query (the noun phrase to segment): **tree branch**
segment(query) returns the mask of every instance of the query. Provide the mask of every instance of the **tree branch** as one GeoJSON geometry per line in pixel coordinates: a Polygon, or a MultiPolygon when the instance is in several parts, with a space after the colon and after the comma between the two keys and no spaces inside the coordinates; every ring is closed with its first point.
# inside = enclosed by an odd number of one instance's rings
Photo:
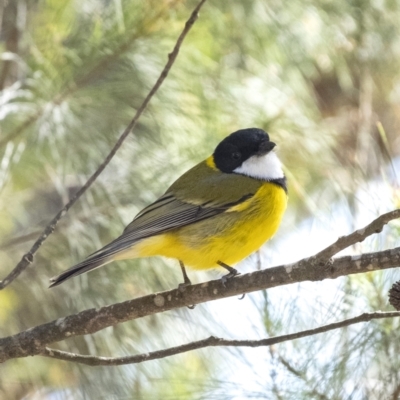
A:
{"type": "Polygon", "coordinates": [[[348,235],[340,237],[337,241],[315,255],[315,261],[319,263],[325,262],[333,256],[342,250],[364,240],[373,234],[380,233],[385,225],[392,220],[400,218],[400,209],[397,209],[381,215],[363,228],[359,229],[348,235]]]}
{"type": "Polygon", "coordinates": [[[256,347],[269,346],[288,341],[318,334],[356,324],[362,322],[366,322],[377,319],[400,317],[400,311],[393,312],[380,312],[364,313],[356,317],[325,325],[314,329],[304,330],[299,332],[258,340],[231,340],[210,336],[209,338],[162,350],[130,356],[110,358],[111,357],[100,357],[83,355],[52,349],[46,347],[40,355],[61,360],[75,362],[92,366],[114,366],[139,363],[152,360],[159,359],[182,353],[207,347],[226,347],[230,346],[237,347],[256,347]]]}
{"type": "Polygon", "coordinates": [[[190,17],[187,21],[172,51],[168,56],[168,60],[158,79],[150,91],[137,111],[134,117],[121,135],[108,155],[98,168],[87,181],[70,200],[55,216],[50,222],[28,252],[24,255],[16,266],[0,284],[0,291],[7,286],[23,272],[33,261],[34,255],[48,237],[54,230],[60,219],[64,217],[68,211],[93,183],[106,167],[119,149],[126,138],[136,125],[140,117],[150,101],[161,85],[167,76],[178,55],[181,46],[183,41],[198,17],[198,12],[206,0],[201,0],[192,13],[190,17]]]}
{"type": "Polygon", "coordinates": [[[0,339],[0,363],[12,358],[42,354],[48,344],[61,341],[74,336],[90,334],[120,323],[173,309],[220,299],[293,283],[307,281],[319,281],[325,279],[331,279],[351,274],[362,273],[396,267],[400,266],[400,246],[393,249],[356,256],[347,256],[333,259],[328,267],[321,267],[313,262],[313,257],[307,258],[292,264],[275,267],[238,276],[230,280],[224,285],[220,279],[207,282],[187,287],[184,293],[176,289],[158,293],[96,309],[90,309],[26,330],[15,335],[0,339]]]}

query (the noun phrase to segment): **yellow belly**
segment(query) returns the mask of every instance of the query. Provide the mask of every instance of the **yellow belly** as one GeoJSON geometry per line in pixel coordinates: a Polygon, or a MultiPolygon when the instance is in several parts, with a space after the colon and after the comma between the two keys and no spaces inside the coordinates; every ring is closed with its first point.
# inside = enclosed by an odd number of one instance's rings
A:
{"type": "Polygon", "coordinates": [[[287,196],[284,190],[276,184],[265,182],[251,199],[215,217],[156,236],[145,239],[117,258],[122,259],[154,256],[158,255],[182,260],[186,266],[196,269],[209,269],[217,266],[217,261],[221,261],[229,265],[234,265],[258,249],[276,233],[287,205],[287,196]]]}

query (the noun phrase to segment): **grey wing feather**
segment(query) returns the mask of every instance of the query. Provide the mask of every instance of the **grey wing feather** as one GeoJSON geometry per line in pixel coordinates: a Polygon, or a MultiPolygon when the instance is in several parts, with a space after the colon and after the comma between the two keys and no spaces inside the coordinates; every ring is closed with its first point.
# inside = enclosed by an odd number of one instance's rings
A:
{"type": "Polygon", "coordinates": [[[153,236],[206,219],[219,214],[225,211],[229,208],[250,198],[253,194],[246,195],[237,201],[232,203],[217,206],[204,204],[200,205],[192,204],[179,200],[172,194],[167,192],[155,202],[143,209],[125,229],[122,235],[104,247],[92,254],[85,260],[52,279],[50,287],[55,286],[74,276],[78,275],[99,267],[113,260],[113,255],[131,247],[135,242],[153,236]]]}
{"type": "Polygon", "coordinates": [[[207,203],[200,205],[193,204],[179,200],[172,194],[167,192],[155,202],[143,209],[125,229],[122,235],[101,249],[92,254],[89,259],[93,257],[110,256],[115,254],[130,247],[136,242],[143,239],[170,231],[214,216],[224,212],[229,208],[246,200],[253,196],[253,194],[247,195],[235,202],[217,206],[208,206],[207,203]]]}
{"type": "Polygon", "coordinates": [[[187,203],[175,198],[172,194],[167,193],[154,203],[142,210],[126,228],[121,236],[103,248],[114,253],[130,247],[134,243],[142,239],[164,233],[174,229],[188,225],[216,215],[225,211],[227,207],[207,207],[207,205],[198,205],[187,203]]]}

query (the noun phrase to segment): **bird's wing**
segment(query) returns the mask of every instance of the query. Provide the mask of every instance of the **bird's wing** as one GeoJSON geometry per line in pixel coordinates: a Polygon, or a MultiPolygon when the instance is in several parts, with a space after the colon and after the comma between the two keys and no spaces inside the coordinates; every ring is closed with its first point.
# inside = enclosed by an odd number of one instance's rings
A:
{"type": "Polygon", "coordinates": [[[239,204],[251,198],[254,194],[249,193],[234,201],[228,203],[215,205],[211,203],[195,204],[179,200],[172,194],[166,193],[156,201],[141,211],[129,225],[125,229],[122,235],[99,251],[114,254],[129,247],[134,243],[142,239],[164,233],[174,229],[198,222],[222,213],[239,204]]]}

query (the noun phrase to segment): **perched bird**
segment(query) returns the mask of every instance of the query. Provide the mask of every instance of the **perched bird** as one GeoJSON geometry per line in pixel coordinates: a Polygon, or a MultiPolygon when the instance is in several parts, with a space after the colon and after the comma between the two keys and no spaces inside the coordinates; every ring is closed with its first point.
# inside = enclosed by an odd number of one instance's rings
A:
{"type": "Polygon", "coordinates": [[[272,237],[277,230],[287,205],[287,191],[286,180],[279,159],[273,150],[276,144],[270,141],[268,134],[261,129],[251,128],[236,131],[220,142],[212,155],[192,168],[175,181],[159,199],[142,210],[125,229],[121,236],[94,253],[80,263],[51,279],[51,287],[58,285],[68,279],[104,265],[113,261],[154,256],[163,256],[179,260],[184,279],[184,285],[190,285],[185,269],[185,265],[197,269],[208,269],[221,266],[230,272],[222,278],[224,282],[239,273],[232,266],[260,248],[262,244],[272,237]]]}

